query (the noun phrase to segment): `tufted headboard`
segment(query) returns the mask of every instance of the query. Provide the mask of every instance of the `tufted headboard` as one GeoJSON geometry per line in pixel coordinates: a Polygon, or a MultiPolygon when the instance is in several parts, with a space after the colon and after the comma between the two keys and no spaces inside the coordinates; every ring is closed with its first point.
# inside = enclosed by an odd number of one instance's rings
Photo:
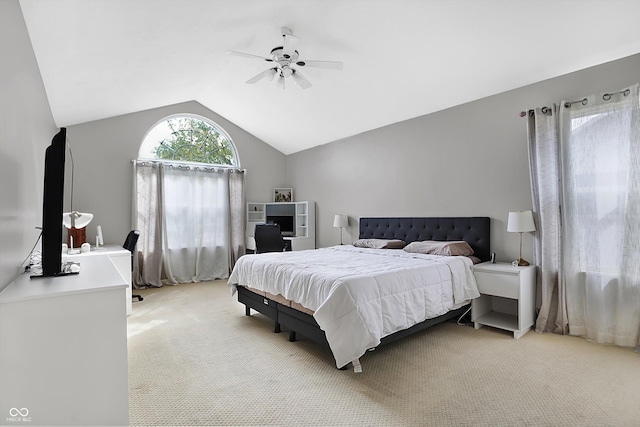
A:
{"type": "Polygon", "coordinates": [[[360,218],[359,238],[364,239],[372,238],[381,239],[400,239],[407,243],[426,240],[447,241],[463,240],[469,243],[474,251],[474,255],[484,261],[490,260],[490,217],[390,217],[388,218],[360,218]]]}

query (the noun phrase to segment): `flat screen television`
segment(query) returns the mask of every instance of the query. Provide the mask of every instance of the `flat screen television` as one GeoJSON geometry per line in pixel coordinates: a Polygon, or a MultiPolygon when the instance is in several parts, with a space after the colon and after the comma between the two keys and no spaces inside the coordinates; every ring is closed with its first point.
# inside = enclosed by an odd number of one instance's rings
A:
{"type": "Polygon", "coordinates": [[[281,234],[284,236],[291,237],[295,236],[294,230],[295,226],[294,221],[294,217],[286,215],[269,215],[265,218],[267,223],[275,223],[280,226],[281,234]]]}
{"type": "Polygon", "coordinates": [[[51,144],[46,150],[45,155],[42,224],[41,247],[41,258],[42,274],[31,277],[51,277],[69,274],[63,272],[62,266],[63,214],[66,141],[66,128],[60,128],[59,132],[53,137],[51,144]]]}

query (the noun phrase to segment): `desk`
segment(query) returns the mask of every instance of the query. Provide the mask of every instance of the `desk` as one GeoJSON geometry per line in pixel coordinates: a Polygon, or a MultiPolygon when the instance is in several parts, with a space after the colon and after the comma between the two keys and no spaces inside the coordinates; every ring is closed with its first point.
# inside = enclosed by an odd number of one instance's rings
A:
{"type": "Polygon", "coordinates": [[[76,275],[30,279],[29,274],[22,274],[0,293],[0,425],[129,425],[128,382],[127,327],[125,307],[122,303],[127,285],[109,257],[104,255],[83,258],[80,273],[76,275]]]}
{"type": "Polygon", "coordinates": [[[65,255],[63,252],[63,260],[71,261],[80,263],[81,272],[83,265],[83,260],[98,255],[108,255],[109,258],[113,263],[127,284],[126,295],[126,315],[129,316],[132,311],[132,288],[131,265],[131,252],[118,245],[105,245],[107,246],[102,246],[97,249],[93,246],[91,246],[91,251],[89,252],[65,255]]]}
{"type": "Polygon", "coordinates": [[[284,240],[288,241],[291,249],[289,250],[295,251],[315,249],[315,240],[305,237],[283,237],[284,240]]]}
{"type": "MultiPolygon", "coordinates": [[[[296,251],[300,250],[315,249],[315,242],[307,238],[303,237],[283,237],[287,246],[287,250],[296,251]]],[[[251,236],[246,238],[246,245],[247,253],[255,253],[256,247],[255,238],[251,236]]]]}

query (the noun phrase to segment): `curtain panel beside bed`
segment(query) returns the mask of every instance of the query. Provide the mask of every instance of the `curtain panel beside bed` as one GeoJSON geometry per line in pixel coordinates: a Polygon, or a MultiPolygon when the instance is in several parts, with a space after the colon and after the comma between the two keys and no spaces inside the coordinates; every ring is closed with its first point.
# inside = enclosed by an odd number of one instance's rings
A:
{"type": "Polygon", "coordinates": [[[529,113],[528,137],[533,203],[539,226],[535,238],[535,263],[540,267],[539,282],[542,294],[541,308],[536,327],[536,331],[553,331],[586,337],[600,343],[640,348],[640,178],[640,86],[636,84],[616,92],[591,95],[575,101],[564,101],[551,107],[537,108],[529,113]]]}

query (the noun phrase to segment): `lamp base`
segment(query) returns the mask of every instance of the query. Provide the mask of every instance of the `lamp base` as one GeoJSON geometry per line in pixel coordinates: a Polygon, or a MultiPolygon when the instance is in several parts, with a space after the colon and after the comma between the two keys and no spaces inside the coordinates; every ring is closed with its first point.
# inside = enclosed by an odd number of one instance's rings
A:
{"type": "Polygon", "coordinates": [[[73,227],[68,229],[67,240],[67,244],[71,249],[75,248],[80,248],[82,244],[86,242],[86,227],[78,228],[73,227]],[[73,248],[71,246],[71,237],[73,240],[73,248]]]}
{"type": "Polygon", "coordinates": [[[517,266],[529,266],[530,264],[529,262],[525,260],[521,257],[520,257],[514,261],[514,264],[518,263],[517,264],[517,266]]]}

